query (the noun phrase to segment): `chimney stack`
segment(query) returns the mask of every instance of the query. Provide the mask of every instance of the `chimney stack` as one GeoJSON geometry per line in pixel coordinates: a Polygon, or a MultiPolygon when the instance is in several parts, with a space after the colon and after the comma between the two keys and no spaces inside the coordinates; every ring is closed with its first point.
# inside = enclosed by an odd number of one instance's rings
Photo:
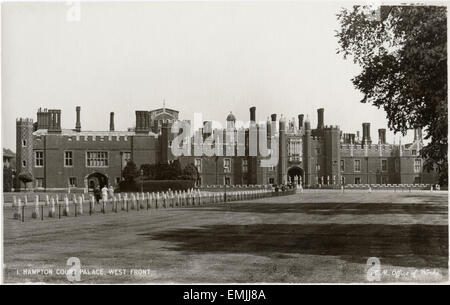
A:
{"type": "Polygon", "coordinates": [[[380,144],[386,144],[386,129],[378,129],[379,136],[379,140],[380,144]]]}
{"type": "Polygon", "coordinates": [[[277,120],[277,114],[271,114],[271,121],[273,122],[277,120]]]}
{"type": "Polygon", "coordinates": [[[75,130],[78,132],[82,131],[81,130],[80,113],[81,108],[82,107],[78,106],[76,108],[76,123],[75,130]]]}
{"type": "Polygon", "coordinates": [[[422,141],[422,128],[420,127],[416,127],[418,128],[414,128],[414,142],[417,141],[422,141]]]}
{"type": "Polygon", "coordinates": [[[298,117],[298,127],[300,130],[303,126],[304,115],[303,114],[299,114],[298,117]]]}
{"type": "Polygon", "coordinates": [[[363,131],[363,136],[362,140],[363,144],[371,144],[370,131],[370,123],[362,123],[363,131]]]}
{"type": "Polygon", "coordinates": [[[255,108],[254,106],[250,108],[250,121],[252,122],[256,122],[256,106],[255,108]]]}
{"type": "Polygon", "coordinates": [[[135,111],[136,115],[136,127],[135,132],[138,133],[148,133],[150,129],[149,119],[149,115],[148,111],[135,111]]]}
{"type": "Polygon", "coordinates": [[[114,131],[115,127],[114,129],[114,112],[110,112],[110,131],[114,131]]]}
{"type": "Polygon", "coordinates": [[[318,122],[317,129],[323,129],[324,127],[324,110],[323,108],[319,108],[318,110],[317,108],[318,118],[318,122]]]}

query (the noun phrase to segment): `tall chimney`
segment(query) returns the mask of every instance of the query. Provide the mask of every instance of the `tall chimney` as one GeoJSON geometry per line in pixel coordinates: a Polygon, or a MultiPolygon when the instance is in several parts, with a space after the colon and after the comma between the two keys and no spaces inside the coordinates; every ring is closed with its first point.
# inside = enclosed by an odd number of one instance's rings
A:
{"type": "Polygon", "coordinates": [[[75,130],[78,132],[82,131],[81,130],[80,113],[81,108],[82,107],[78,106],[76,108],[76,123],[75,130]]]}
{"type": "Polygon", "coordinates": [[[110,112],[110,131],[114,131],[115,127],[114,129],[114,112],[110,112]]]}
{"type": "Polygon", "coordinates": [[[370,131],[370,123],[364,123],[362,124],[363,130],[363,136],[362,141],[364,145],[367,141],[367,144],[371,144],[370,131]]]}
{"type": "Polygon", "coordinates": [[[417,141],[422,141],[422,131],[421,127],[416,127],[418,128],[414,128],[414,142],[417,141]]]}
{"type": "Polygon", "coordinates": [[[380,144],[386,144],[386,129],[378,129],[379,139],[380,144]]]}
{"type": "Polygon", "coordinates": [[[317,129],[323,129],[324,127],[324,110],[323,108],[319,108],[318,110],[317,108],[318,118],[318,122],[317,129]]]}
{"type": "Polygon", "coordinates": [[[254,106],[250,108],[250,121],[252,122],[256,122],[256,106],[255,108],[254,106]]]}
{"type": "Polygon", "coordinates": [[[271,120],[272,122],[276,121],[277,117],[277,114],[271,114],[271,120]]]}
{"type": "Polygon", "coordinates": [[[304,115],[303,114],[299,114],[298,117],[298,127],[300,130],[303,126],[304,115]]]}

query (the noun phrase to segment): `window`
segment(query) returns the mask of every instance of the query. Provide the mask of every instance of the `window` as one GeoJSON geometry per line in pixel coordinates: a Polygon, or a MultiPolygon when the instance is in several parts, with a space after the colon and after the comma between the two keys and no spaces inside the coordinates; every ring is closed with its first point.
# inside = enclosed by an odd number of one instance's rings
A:
{"type": "Polygon", "coordinates": [[[387,170],[387,160],[381,160],[381,171],[386,172],[387,170]]]}
{"type": "Polygon", "coordinates": [[[274,184],[275,182],[274,178],[269,178],[269,184],[274,184]]]}
{"type": "Polygon", "coordinates": [[[224,173],[231,173],[231,159],[227,158],[225,159],[224,160],[224,173]]]}
{"type": "Polygon", "coordinates": [[[23,160],[22,163],[22,167],[26,167],[27,165],[26,160],[23,160]]]}
{"type": "Polygon", "coordinates": [[[89,167],[108,167],[108,152],[102,151],[91,151],[86,153],[86,166],[89,167]]]}
{"type": "Polygon", "coordinates": [[[242,159],[242,173],[248,173],[248,160],[246,159],[242,159]]]}
{"type": "Polygon", "coordinates": [[[316,172],[319,172],[320,170],[320,164],[316,164],[316,168],[315,166],[316,170],[316,172]]]}
{"type": "Polygon", "coordinates": [[[73,165],[73,152],[71,151],[65,151],[64,154],[64,167],[72,167],[73,165]]]}
{"type": "Polygon", "coordinates": [[[24,140],[22,140],[22,146],[25,147],[27,146],[27,142],[24,138],[24,140]]]}
{"type": "Polygon", "coordinates": [[[35,180],[35,184],[36,188],[42,188],[43,186],[43,178],[36,178],[35,180]]]}
{"type": "Polygon", "coordinates": [[[416,150],[412,150],[412,155],[417,155],[417,151],[416,150]]]}
{"type": "Polygon", "coordinates": [[[231,180],[230,177],[225,177],[224,180],[225,185],[230,185],[231,184],[231,180]]]}
{"type": "Polygon", "coordinates": [[[122,152],[122,167],[124,167],[128,164],[126,163],[131,160],[131,152],[122,152]]]}
{"type": "MultiPolygon", "coordinates": [[[[361,161],[359,160],[354,160],[354,171],[356,172],[360,172],[361,170],[361,161]]],[[[356,178],[355,179],[356,181],[356,178]]]]}
{"type": "Polygon", "coordinates": [[[344,172],[345,166],[345,161],[344,160],[340,160],[340,168],[341,172],[344,172]]]}
{"type": "Polygon", "coordinates": [[[361,181],[360,177],[356,177],[355,180],[355,184],[360,184],[361,182],[361,181]]]}
{"type": "Polygon", "coordinates": [[[422,164],[421,159],[415,159],[414,162],[414,172],[418,173],[421,172],[422,168],[422,164]]]}
{"type": "Polygon", "coordinates": [[[197,170],[200,174],[202,171],[202,159],[198,158],[196,160],[195,158],[194,164],[197,169],[197,170]]]}
{"type": "Polygon", "coordinates": [[[77,181],[76,177],[70,177],[69,180],[69,187],[76,187],[77,185],[77,181]]]}
{"type": "Polygon", "coordinates": [[[44,155],[43,151],[35,151],[35,167],[42,167],[44,164],[44,159],[43,155],[44,155]]]}

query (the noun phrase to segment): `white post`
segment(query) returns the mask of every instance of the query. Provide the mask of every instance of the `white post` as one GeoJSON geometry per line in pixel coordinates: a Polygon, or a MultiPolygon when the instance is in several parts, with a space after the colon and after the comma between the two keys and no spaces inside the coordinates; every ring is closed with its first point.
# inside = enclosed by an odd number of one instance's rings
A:
{"type": "Polygon", "coordinates": [[[15,219],[19,219],[20,220],[22,216],[22,203],[20,198],[18,198],[17,203],[17,209],[15,213],[14,212],[14,217],[15,219]]]}
{"type": "Polygon", "coordinates": [[[64,199],[65,205],[63,212],[63,216],[69,216],[69,201],[67,196],[66,195],[64,199]]]}
{"type": "Polygon", "coordinates": [[[83,201],[83,196],[79,196],[78,200],[79,206],[79,210],[78,212],[81,216],[83,213],[83,205],[84,199],[83,201]]]}
{"type": "Polygon", "coordinates": [[[37,194],[35,197],[35,208],[32,214],[32,218],[38,218],[39,216],[39,197],[37,194]]]}
{"type": "Polygon", "coordinates": [[[50,206],[48,217],[54,217],[56,212],[55,205],[55,199],[52,197],[50,201],[51,208],[50,206]]]}
{"type": "Polygon", "coordinates": [[[132,204],[131,209],[134,209],[132,210],[136,209],[136,196],[133,192],[131,195],[132,204]]]}

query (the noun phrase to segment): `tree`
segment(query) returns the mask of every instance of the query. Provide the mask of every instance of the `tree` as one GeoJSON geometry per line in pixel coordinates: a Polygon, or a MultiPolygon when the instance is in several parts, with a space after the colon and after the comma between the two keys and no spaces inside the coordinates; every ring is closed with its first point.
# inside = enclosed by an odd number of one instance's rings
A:
{"type": "Polygon", "coordinates": [[[27,189],[27,183],[29,183],[33,181],[33,177],[31,173],[27,172],[23,172],[18,175],[19,182],[20,181],[25,184],[25,189],[27,189]]]}
{"type": "Polygon", "coordinates": [[[139,175],[139,171],[138,171],[135,163],[131,160],[130,159],[127,163],[127,164],[123,170],[122,174],[125,181],[130,182],[135,180],[139,175]]]}
{"type": "Polygon", "coordinates": [[[6,192],[10,192],[13,186],[13,173],[11,168],[9,167],[4,166],[3,169],[3,191],[6,192]]]}
{"type": "Polygon", "coordinates": [[[342,9],[337,17],[341,27],[337,34],[340,46],[338,50],[345,58],[351,56],[354,62],[362,67],[362,72],[352,79],[354,86],[363,93],[362,103],[370,103],[379,108],[383,108],[387,115],[389,128],[395,132],[400,132],[405,136],[407,129],[422,127],[428,144],[420,151],[425,161],[425,168],[429,170],[436,166],[440,174],[440,184],[448,184],[447,170],[448,166],[447,155],[447,119],[447,26],[446,7],[430,6],[381,6],[377,13],[366,6],[356,6],[351,9],[342,9]]]}
{"type": "Polygon", "coordinates": [[[183,175],[184,179],[189,180],[197,180],[198,178],[198,171],[195,165],[193,164],[188,164],[183,170],[183,175]]]}

